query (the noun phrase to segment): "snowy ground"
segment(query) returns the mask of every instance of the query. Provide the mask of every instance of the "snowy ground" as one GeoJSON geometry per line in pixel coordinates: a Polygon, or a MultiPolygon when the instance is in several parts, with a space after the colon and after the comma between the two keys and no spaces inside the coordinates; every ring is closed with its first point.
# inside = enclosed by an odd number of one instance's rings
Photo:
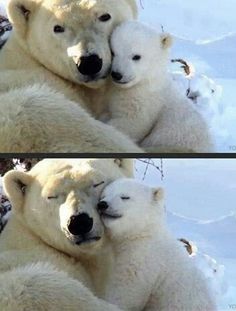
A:
{"type": "Polygon", "coordinates": [[[172,54],[172,58],[183,58],[193,63],[198,72],[206,74],[214,80],[221,84],[223,88],[223,97],[220,104],[222,108],[221,113],[214,128],[214,134],[218,152],[236,152],[236,124],[235,120],[236,114],[236,99],[233,95],[236,87],[236,21],[235,17],[236,3],[234,0],[220,0],[222,1],[208,0],[201,1],[193,0],[141,0],[140,11],[140,19],[158,29],[161,29],[161,24],[165,31],[172,33],[175,37],[175,43],[172,54]]]}
{"type": "MultiPolygon", "coordinates": [[[[236,160],[225,160],[221,159],[217,160],[196,160],[190,159],[186,160],[163,160],[164,177],[161,181],[161,175],[155,168],[149,167],[146,177],[144,182],[152,186],[162,185],[166,191],[167,220],[171,230],[176,237],[194,241],[200,252],[208,255],[216,260],[218,265],[224,265],[225,269],[225,274],[223,278],[220,277],[217,283],[221,284],[224,288],[224,294],[218,295],[218,300],[219,311],[236,309],[236,249],[235,245],[236,235],[236,207],[234,203],[236,198],[236,160]]],[[[136,169],[136,178],[142,181],[145,170],[145,165],[137,160],[136,169]]],[[[160,160],[155,160],[155,163],[160,167],[160,160]]],[[[207,267],[203,267],[205,272],[207,267]]]]}

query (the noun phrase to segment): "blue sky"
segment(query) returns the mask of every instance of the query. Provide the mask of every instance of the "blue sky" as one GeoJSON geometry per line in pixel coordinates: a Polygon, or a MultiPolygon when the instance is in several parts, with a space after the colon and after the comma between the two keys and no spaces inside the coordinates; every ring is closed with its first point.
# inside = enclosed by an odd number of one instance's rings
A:
{"type": "Polygon", "coordinates": [[[218,0],[220,1],[210,0],[199,1],[195,0],[141,0],[144,9],[140,9],[140,18],[144,21],[150,23],[154,26],[160,24],[164,25],[165,30],[170,32],[178,36],[182,36],[194,40],[200,40],[214,39],[232,32],[236,32],[236,21],[235,17],[236,7],[236,0],[218,0]]]}
{"type": "MultiPolygon", "coordinates": [[[[190,217],[201,219],[214,219],[228,214],[233,211],[236,211],[236,160],[232,159],[181,159],[179,160],[163,159],[165,180],[161,181],[159,172],[150,167],[145,182],[153,186],[161,185],[165,187],[167,200],[167,208],[171,211],[190,217]]],[[[136,166],[138,170],[136,174],[138,179],[142,179],[144,167],[144,164],[138,162],[136,166]]],[[[160,160],[156,158],[155,162],[159,165],[160,160]]]]}

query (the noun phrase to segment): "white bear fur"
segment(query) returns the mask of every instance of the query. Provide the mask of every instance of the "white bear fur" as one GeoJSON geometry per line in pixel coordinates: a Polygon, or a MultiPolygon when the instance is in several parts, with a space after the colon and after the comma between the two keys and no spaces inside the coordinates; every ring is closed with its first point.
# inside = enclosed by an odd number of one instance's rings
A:
{"type": "Polygon", "coordinates": [[[207,124],[200,114],[191,106],[186,98],[175,87],[173,82],[168,72],[169,49],[172,43],[172,39],[170,35],[164,33],[160,34],[153,29],[146,25],[135,21],[128,21],[123,23],[114,30],[111,40],[111,48],[114,55],[112,65],[112,71],[120,73],[123,78],[112,85],[106,100],[109,112],[107,118],[109,119],[107,123],[115,127],[132,138],[135,142],[142,142],[141,146],[146,150],[154,152],[171,152],[175,151],[184,152],[210,152],[212,149],[212,143],[207,124]],[[140,60],[132,60],[135,55],[141,56],[140,60]]]}
{"type": "Polygon", "coordinates": [[[132,179],[121,179],[112,183],[105,188],[101,195],[101,200],[107,202],[108,208],[101,212],[102,217],[107,233],[111,240],[115,258],[114,268],[107,286],[106,299],[110,302],[115,304],[125,310],[165,311],[169,310],[182,311],[205,311],[216,310],[215,306],[210,293],[207,287],[205,279],[189,259],[185,251],[168,230],[164,220],[165,209],[164,206],[164,193],[162,188],[154,189],[139,183],[132,179]]]}
{"type": "Polygon", "coordinates": [[[114,306],[111,306],[98,298],[104,295],[106,281],[108,277],[112,258],[109,244],[105,235],[102,223],[95,207],[101,192],[108,182],[120,177],[133,175],[133,160],[108,159],[100,160],[47,159],[40,162],[28,173],[16,171],[11,171],[4,176],[4,187],[13,207],[13,213],[8,223],[0,237],[0,311],[13,311],[80,310],[84,311],[101,310],[120,310],[114,306]],[[66,233],[69,216],[79,212],[87,212],[94,221],[93,229],[89,235],[99,235],[102,239],[93,242],[76,245],[74,240],[66,233]],[[47,198],[57,194],[59,198],[51,199],[47,198]]]}
{"type": "Polygon", "coordinates": [[[12,34],[0,54],[0,116],[0,152],[66,152],[129,152],[141,151],[128,138],[109,127],[92,118],[89,113],[96,117],[97,113],[101,110],[102,101],[106,90],[106,78],[111,62],[111,55],[109,45],[109,37],[115,27],[124,20],[136,18],[137,8],[134,0],[120,0],[118,5],[116,0],[102,0],[98,1],[88,0],[68,0],[66,6],[63,0],[10,0],[8,7],[8,14],[14,29],[12,34]],[[103,60],[103,68],[95,77],[89,78],[79,73],[76,63],[87,53],[97,53],[103,60]],[[97,12],[104,14],[108,12],[112,15],[112,19],[105,23],[98,20],[97,12]],[[65,25],[65,33],[54,34],[53,29],[56,24],[65,25]],[[27,142],[23,145],[21,132],[27,132],[27,142]],[[47,104],[49,107],[43,118],[39,117],[47,104]],[[69,57],[67,52],[72,47],[74,52],[73,57],[69,57]],[[61,131],[61,139],[58,143],[58,130],[61,131]],[[11,139],[15,135],[15,146],[11,139]],[[32,106],[29,110],[30,103],[32,106]]]}
{"type": "Polygon", "coordinates": [[[52,89],[45,84],[34,84],[34,85],[22,88],[16,89],[0,94],[1,109],[5,112],[0,115],[0,152],[25,152],[29,153],[34,152],[66,153],[71,152],[98,152],[102,153],[107,152],[143,152],[127,137],[113,128],[96,120],[74,102],[69,100],[61,93],[52,89]],[[18,98],[16,102],[12,101],[13,97],[18,98]]]}

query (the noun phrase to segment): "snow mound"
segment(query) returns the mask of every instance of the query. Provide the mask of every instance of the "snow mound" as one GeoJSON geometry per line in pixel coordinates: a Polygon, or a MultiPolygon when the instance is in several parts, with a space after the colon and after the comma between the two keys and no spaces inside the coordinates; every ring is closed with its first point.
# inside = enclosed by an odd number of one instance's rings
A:
{"type": "Polygon", "coordinates": [[[205,253],[210,254],[215,257],[221,257],[223,256],[232,258],[236,258],[236,248],[232,244],[232,236],[236,236],[236,212],[232,212],[232,213],[228,215],[215,220],[201,221],[185,217],[172,212],[168,212],[167,217],[168,223],[172,232],[174,233],[177,238],[185,238],[196,242],[199,248],[205,253]]]}

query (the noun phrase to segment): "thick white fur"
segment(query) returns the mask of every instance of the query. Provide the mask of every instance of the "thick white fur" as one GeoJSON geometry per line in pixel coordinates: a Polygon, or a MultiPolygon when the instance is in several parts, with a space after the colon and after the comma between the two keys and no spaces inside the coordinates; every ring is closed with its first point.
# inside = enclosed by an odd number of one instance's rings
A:
{"type": "Polygon", "coordinates": [[[114,249],[115,260],[113,272],[110,277],[110,281],[107,286],[106,299],[110,302],[115,304],[125,310],[165,311],[169,310],[174,311],[204,311],[215,310],[215,306],[207,287],[205,279],[189,259],[185,251],[168,230],[164,218],[164,194],[162,188],[154,189],[138,183],[132,179],[120,179],[107,186],[101,195],[101,200],[107,202],[109,207],[103,213],[102,218],[114,249]],[[120,218],[115,219],[110,216],[116,217],[120,218]]]}
{"type": "Polygon", "coordinates": [[[141,146],[150,152],[157,150],[161,151],[176,152],[192,152],[203,153],[214,152],[213,140],[209,130],[209,128],[204,118],[191,104],[187,98],[179,92],[175,85],[170,82],[169,88],[163,91],[160,95],[159,100],[164,102],[163,108],[156,124],[149,135],[142,141],[141,146]]]}
{"type": "Polygon", "coordinates": [[[107,311],[119,311],[119,308],[100,299],[93,295],[91,291],[80,282],[74,278],[70,277],[66,273],[59,271],[53,266],[47,263],[40,263],[28,265],[0,274],[0,283],[5,285],[0,287],[0,305],[2,311],[57,311],[61,310],[66,311],[92,311],[96,310],[107,311]]]}
{"type": "Polygon", "coordinates": [[[133,142],[124,135],[115,129],[96,120],[74,102],[69,100],[61,93],[50,88],[45,84],[33,84],[35,85],[16,89],[0,94],[1,109],[5,112],[0,115],[0,152],[51,152],[59,152],[64,153],[71,152],[128,152],[143,152],[133,142]],[[16,103],[11,99],[18,98],[16,103]]]}
{"type": "Polygon", "coordinates": [[[44,160],[40,162],[28,173],[13,171],[4,176],[4,187],[13,207],[13,213],[6,227],[0,237],[0,311],[37,311],[80,310],[85,311],[102,310],[118,310],[115,306],[111,306],[98,298],[104,296],[105,286],[108,277],[112,257],[107,254],[112,254],[99,216],[96,211],[95,206],[101,192],[108,182],[122,176],[133,176],[133,164],[131,160],[108,159],[104,160],[82,160],[63,159],[59,160],[44,160]],[[67,232],[67,225],[69,217],[79,212],[86,212],[93,218],[94,222],[91,234],[102,236],[99,241],[77,245],[71,236],[67,232]],[[58,195],[54,200],[47,197],[58,195]]]}
{"type": "Polygon", "coordinates": [[[137,142],[141,142],[141,146],[146,150],[156,152],[171,152],[175,151],[184,152],[208,152],[212,150],[212,145],[208,127],[204,119],[189,103],[185,96],[181,95],[168,73],[168,67],[169,49],[172,43],[172,39],[170,35],[164,33],[160,34],[151,28],[141,23],[133,21],[129,21],[123,23],[114,30],[111,40],[111,48],[114,54],[112,66],[112,71],[122,74],[123,78],[118,82],[112,85],[110,91],[106,100],[109,112],[108,117],[108,124],[113,126],[122,131],[137,142]],[[131,58],[136,55],[142,56],[140,60],[136,61],[131,58]]]}
{"type": "Polygon", "coordinates": [[[134,0],[120,0],[118,5],[116,0],[102,0],[98,1],[88,0],[68,0],[66,6],[63,0],[10,0],[8,8],[8,15],[15,29],[0,54],[0,68],[1,72],[0,81],[0,116],[7,115],[7,118],[1,117],[0,138],[0,152],[29,152],[57,152],[66,151],[85,152],[108,152],[141,151],[131,141],[111,128],[101,124],[85,113],[82,107],[96,117],[101,108],[102,102],[106,88],[106,78],[111,62],[111,55],[109,45],[109,38],[112,31],[120,22],[137,17],[137,10],[134,0]],[[96,52],[103,61],[103,66],[101,72],[91,79],[79,73],[76,66],[81,56],[96,52]],[[106,23],[98,21],[99,16],[106,13],[112,14],[112,19],[106,23]],[[64,25],[65,33],[54,34],[53,29],[55,25],[64,25]],[[21,132],[25,133],[27,128],[27,144],[23,145],[21,132]],[[43,119],[39,117],[46,105],[50,106],[43,119]],[[47,128],[49,132],[42,130],[38,131],[40,126],[47,128]],[[58,131],[61,131],[61,141],[58,141],[58,131]],[[11,139],[15,135],[14,146],[11,139]],[[68,52],[73,49],[73,56],[68,52]],[[31,103],[32,109],[28,110],[31,103]],[[33,88],[27,88],[33,84],[33,88]],[[77,126],[74,125],[77,119],[77,126]],[[18,114],[13,112],[18,110],[18,114]],[[74,129],[70,130],[71,125],[74,129]]]}

